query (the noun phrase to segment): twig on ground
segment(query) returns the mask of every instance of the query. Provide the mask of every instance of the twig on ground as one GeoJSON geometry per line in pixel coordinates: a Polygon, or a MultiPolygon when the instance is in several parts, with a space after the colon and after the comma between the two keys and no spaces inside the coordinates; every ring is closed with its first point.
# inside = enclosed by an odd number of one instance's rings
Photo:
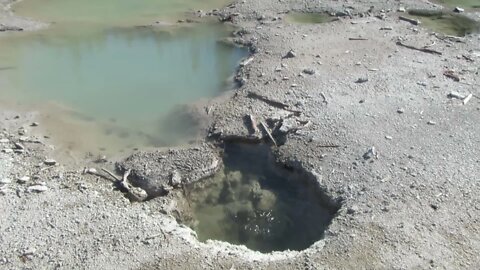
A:
{"type": "Polygon", "coordinates": [[[396,44],[399,46],[405,47],[406,48],[423,52],[433,54],[442,55],[442,53],[438,51],[430,49],[424,48],[419,48],[409,45],[401,43],[403,42],[398,41],[396,44]]]}
{"type": "Polygon", "coordinates": [[[278,146],[275,139],[274,138],[271,133],[268,129],[266,125],[262,122],[260,122],[260,124],[268,136],[271,141],[272,141],[275,146],[278,146]]]}

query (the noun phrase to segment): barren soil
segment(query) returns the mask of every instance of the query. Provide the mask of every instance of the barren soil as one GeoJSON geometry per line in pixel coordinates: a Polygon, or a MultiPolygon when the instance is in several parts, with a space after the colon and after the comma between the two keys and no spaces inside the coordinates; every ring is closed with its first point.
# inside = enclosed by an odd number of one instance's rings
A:
{"type": "MultiPolygon", "coordinates": [[[[215,144],[224,140],[254,140],[245,117],[251,115],[259,122],[266,122],[280,146],[272,148],[280,162],[312,173],[330,198],[342,200],[342,207],[323,238],[305,251],[263,254],[217,241],[198,242],[192,230],[176,222],[173,213],[182,207],[178,188],[170,190],[168,195],[143,202],[131,202],[115,188],[109,178],[83,172],[85,168],[114,168],[115,159],[94,164],[95,156],[75,163],[64,161],[54,155],[51,140],[43,137],[40,128],[31,125],[36,119],[35,113],[26,114],[0,109],[1,144],[0,171],[0,268],[5,269],[431,269],[480,269],[480,263],[480,76],[480,34],[459,38],[447,37],[398,19],[398,8],[442,8],[426,1],[358,1],[242,0],[216,13],[239,28],[232,40],[251,47],[253,58],[240,68],[236,78],[244,84],[238,89],[208,103],[206,110],[211,123],[205,140],[215,144]],[[325,24],[296,24],[285,21],[286,11],[328,11],[341,15],[338,21],[325,24]],[[397,41],[411,46],[439,51],[442,55],[424,52],[397,45],[397,41]],[[457,82],[444,74],[448,69],[459,77],[457,82]],[[58,160],[54,166],[45,161],[52,158],[58,160]],[[460,94],[460,98],[447,96],[454,91],[460,94]],[[19,143],[26,149],[22,150],[13,143],[19,143]]],[[[43,24],[20,18],[6,10],[1,12],[0,24],[34,30],[43,24]]],[[[145,159],[129,165],[140,175],[150,175],[141,169],[153,154],[143,153],[145,159]]],[[[270,142],[266,133],[258,133],[253,137],[270,142]]],[[[468,16],[480,21],[480,13],[467,11],[468,16]]],[[[180,165],[189,160],[189,155],[178,155],[180,165]]],[[[158,161],[154,169],[162,170],[165,161],[158,161]]],[[[160,178],[169,174],[152,172],[160,178]]],[[[160,182],[168,184],[168,179],[156,179],[160,182]]],[[[11,1],[1,1],[3,8],[11,1]]]]}

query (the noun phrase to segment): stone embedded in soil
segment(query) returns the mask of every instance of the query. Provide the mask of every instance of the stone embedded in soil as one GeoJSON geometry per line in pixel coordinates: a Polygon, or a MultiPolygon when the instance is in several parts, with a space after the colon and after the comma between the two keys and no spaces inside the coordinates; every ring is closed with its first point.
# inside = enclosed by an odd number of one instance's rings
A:
{"type": "Polygon", "coordinates": [[[313,75],[315,74],[315,70],[310,68],[306,68],[308,69],[304,69],[303,72],[304,73],[309,75],[313,75]]]}
{"type": "Polygon", "coordinates": [[[43,185],[34,185],[27,188],[28,193],[29,192],[42,193],[48,190],[48,187],[43,185]]]}
{"type": "Polygon", "coordinates": [[[12,182],[11,179],[7,178],[2,178],[4,179],[0,179],[0,185],[10,184],[12,182]]]}
{"type": "Polygon", "coordinates": [[[0,139],[0,143],[8,143],[11,141],[9,139],[3,138],[4,139],[0,139]]]}
{"type": "Polygon", "coordinates": [[[15,145],[16,149],[24,150],[25,148],[22,144],[18,143],[13,144],[15,145]]]}
{"type": "Polygon", "coordinates": [[[44,162],[44,164],[49,166],[53,166],[57,164],[57,161],[53,159],[46,159],[44,162]]]}
{"type": "Polygon", "coordinates": [[[368,82],[368,78],[364,77],[366,78],[359,78],[354,82],[357,83],[363,83],[368,82]]]}
{"type": "Polygon", "coordinates": [[[30,181],[30,177],[26,176],[24,176],[17,179],[17,181],[18,183],[23,184],[28,183],[26,182],[30,181]]]}

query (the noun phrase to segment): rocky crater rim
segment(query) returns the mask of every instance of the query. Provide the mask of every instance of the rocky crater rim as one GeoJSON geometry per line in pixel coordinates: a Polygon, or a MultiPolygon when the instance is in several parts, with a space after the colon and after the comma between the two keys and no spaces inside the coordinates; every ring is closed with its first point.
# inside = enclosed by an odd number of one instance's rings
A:
{"type": "Polygon", "coordinates": [[[170,217],[175,233],[195,247],[205,247],[215,253],[222,252],[229,254],[233,253],[243,257],[247,260],[275,260],[284,259],[321,249],[325,243],[325,239],[330,236],[326,231],[335,220],[335,216],[346,211],[339,211],[343,204],[343,199],[331,197],[327,187],[323,186],[322,176],[315,172],[308,170],[298,163],[292,162],[288,163],[279,161],[272,148],[263,143],[221,142],[210,142],[184,147],[152,151],[143,151],[133,154],[121,162],[117,162],[116,167],[119,172],[129,172],[127,183],[133,188],[129,190],[123,190],[128,198],[140,201],[146,201],[158,207],[159,211],[170,217]],[[192,208],[186,197],[186,192],[192,184],[200,183],[209,177],[213,177],[225,168],[224,158],[226,145],[246,145],[250,147],[268,147],[269,153],[274,160],[270,161],[272,167],[278,168],[280,172],[287,172],[292,175],[292,179],[302,180],[291,184],[303,186],[314,193],[321,205],[332,215],[323,232],[323,236],[308,247],[299,251],[286,250],[282,251],[261,252],[250,249],[243,245],[232,244],[221,240],[208,240],[201,242],[193,229],[185,225],[187,219],[192,217],[192,208]],[[143,190],[146,195],[142,198],[136,197],[135,188],[143,190]]]}

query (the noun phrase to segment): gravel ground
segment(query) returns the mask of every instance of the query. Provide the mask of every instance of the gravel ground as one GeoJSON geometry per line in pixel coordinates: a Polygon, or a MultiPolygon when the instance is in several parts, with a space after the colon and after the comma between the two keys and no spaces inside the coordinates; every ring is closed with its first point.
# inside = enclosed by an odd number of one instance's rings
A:
{"type": "MultiPolygon", "coordinates": [[[[478,72],[480,57],[480,35],[476,34],[459,39],[435,35],[427,29],[398,20],[398,7],[440,8],[425,1],[265,1],[243,0],[219,12],[225,18],[231,18],[240,29],[233,38],[235,42],[249,45],[254,52],[252,60],[240,68],[236,78],[244,84],[238,90],[210,102],[207,110],[213,124],[209,131],[210,140],[270,140],[265,133],[253,134],[245,118],[249,115],[267,124],[279,146],[273,148],[278,161],[315,173],[320,186],[333,198],[342,199],[343,205],[323,239],[304,251],[263,254],[216,241],[199,243],[190,229],[178,224],[170,213],[181,204],[174,189],[168,196],[133,204],[116,190],[110,178],[83,173],[84,167],[113,168],[115,160],[99,164],[88,158],[75,164],[58,162],[51,166],[52,146],[32,124],[36,114],[24,115],[2,109],[0,125],[3,129],[0,158],[0,181],[4,182],[0,197],[0,268],[9,269],[376,269],[480,269],[480,203],[480,79],[478,72]],[[285,10],[326,11],[349,14],[332,23],[313,25],[287,23],[285,10]],[[426,45],[442,55],[421,52],[397,45],[397,41],[420,48],[426,45]],[[463,96],[474,94],[467,104],[457,97],[447,97],[454,91],[463,96]],[[444,76],[446,70],[453,70],[460,82],[444,76]]],[[[3,12],[0,23],[22,27],[19,19],[3,12]]],[[[480,20],[480,13],[469,13],[470,17],[480,20]]],[[[141,159],[134,167],[140,172],[141,159]]]]}

